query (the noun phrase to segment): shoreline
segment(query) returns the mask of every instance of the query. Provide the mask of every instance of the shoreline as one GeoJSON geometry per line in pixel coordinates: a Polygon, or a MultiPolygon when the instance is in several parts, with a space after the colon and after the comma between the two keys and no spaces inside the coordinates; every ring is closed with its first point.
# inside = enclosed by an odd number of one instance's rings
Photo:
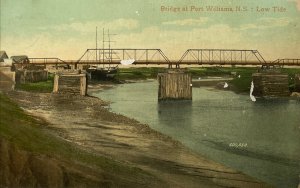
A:
{"type": "MultiPolygon", "coordinates": [[[[10,92],[9,97],[18,103],[26,111],[35,116],[41,117],[50,123],[48,127],[64,139],[81,146],[90,151],[113,159],[127,163],[131,166],[137,167],[160,178],[171,187],[199,187],[199,185],[210,187],[228,186],[245,187],[251,187],[255,186],[266,187],[272,187],[255,179],[235,170],[205,158],[195,153],[170,137],[151,129],[148,125],[143,124],[131,118],[111,112],[106,108],[109,103],[98,98],[90,96],[83,97],[79,96],[69,96],[57,94],[45,93],[34,93],[19,91],[10,92]]],[[[102,86],[103,90],[114,86],[102,86]]],[[[99,90],[99,85],[93,88],[99,90]]]]}

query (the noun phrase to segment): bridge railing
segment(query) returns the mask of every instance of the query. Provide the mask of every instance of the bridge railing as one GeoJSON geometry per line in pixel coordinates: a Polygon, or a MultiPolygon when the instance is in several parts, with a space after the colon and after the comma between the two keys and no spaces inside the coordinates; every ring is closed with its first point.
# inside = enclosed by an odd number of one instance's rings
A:
{"type": "Polygon", "coordinates": [[[278,59],[272,62],[272,64],[277,65],[289,65],[291,66],[296,65],[300,65],[300,59],[291,59],[285,58],[287,59],[278,59]]]}
{"type": "Polygon", "coordinates": [[[67,62],[58,58],[28,58],[29,62],[29,63],[36,64],[54,64],[67,63],[67,62]]]}
{"type": "Polygon", "coordinates": [[[262,56],[257,50],[238,50],[218,49],[188,49],[182,56],[178,62],[178,64],[213,64],[224,64],[233,65],[237,64],[241,65],[245,64],[262,64],[266,63],[265,59],[262,56]]]}

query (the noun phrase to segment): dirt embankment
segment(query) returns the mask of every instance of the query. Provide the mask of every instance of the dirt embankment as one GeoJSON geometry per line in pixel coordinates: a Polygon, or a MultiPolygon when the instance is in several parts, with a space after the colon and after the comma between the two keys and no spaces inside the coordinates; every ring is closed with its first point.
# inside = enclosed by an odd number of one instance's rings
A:
{"type": "MultiPolygon", "coordinates": [[[[248,176],[222,165],[206,159],[192,152],[184,147],[179,143],[166,136],[154,131],[147,126],[127,117],[117,114],[111,112],[105,107],[107,103],[93,97],[72,96],[52,94],[38,94],[23,92],[12,92],[8,95],[27,111],[36,116],[42,117],[50,123],[49,128],[53,130],[64,139],[77,144],[93,153],[117,160],[130,166],[139,168],[160,180],[161,184],[154,187],[252,187],[271,187],[263,183],[248,176]]],[[[145,180],[145,184],[139,187],[147,187],[149,182],[145,180]]]]}
{"type": "Polygon", "coordinates": [[[2,138],[0,138],[0,183],[1,181],[0,187],[70,187],[107,187],[111,185],[111,182],[107,180],[99,173],[95,172],[91,169],[83,166],[69,163],[53,158],[43,155],[34,154],[23,150],[18,148],[17,146],[2,138]]]}

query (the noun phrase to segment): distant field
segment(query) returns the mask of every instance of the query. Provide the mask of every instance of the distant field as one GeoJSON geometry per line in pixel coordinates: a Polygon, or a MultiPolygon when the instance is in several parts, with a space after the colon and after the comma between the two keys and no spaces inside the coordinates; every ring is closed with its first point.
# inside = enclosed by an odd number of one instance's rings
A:
{"type": "MultiPolygon", "coordinates": [[[[236,92],[247,92],[249,91],[252,79],[252,74],[258,71],[258,68],[254,67],[205,67],[207,68],[199,67],[192,68],[185,68],[191,73],[192,77],[196,79],[200,77],[214,76],[225,77],[233,77],[234,79],[230,82],[235,88],[236,92]]],[[[166,68],[157,67],[149,68],[142,68],[139,67],[135,68],[126,68],[120,69],[115,79],[122,80],[129,80],[155,78],[157,77],[157,73],[164,72],[166,68]]],[[[293,79],[295,74],[300,73],[300,69],[292,68],[281,68],[281,72],[289,74],[290,79],[288,80],[290,81],[289,85],[291,90],[293,90],[293,79]]]]}
{"type": "MultiPolygon", "coordinates": [[[[252,79],[252,74],[257,72],[258,68],[254,67],[207,67],[205,68],[201,67],[187,68],[185,69],[191,74],[194,79],[201,77],[213,76],[224,77],[231,77],[235,78],[229,82],[235,87],[235,91],[240,92],[248,92],[249,90],[252,79]]],[[[134,67],[130,68],[120,68],[116,76],[115,75],[115,79],[120,81],[125,80],[135,80],[156,79],[158,73],[166,71],[166,68],[160,67],[134,67]]],[[[34,92],[52,92],[53,88],[53,74],[49,74],[48,80],[43,82],[32,83],[20,84],[16,85],[16,89],[34,92]]],[[[289,74],[289,86],[291,91],[293,91],[294,84],[293,80],[295,74],[300,74],[300,69],[292,68],[282,68],[281,72],[289,74]]]]}

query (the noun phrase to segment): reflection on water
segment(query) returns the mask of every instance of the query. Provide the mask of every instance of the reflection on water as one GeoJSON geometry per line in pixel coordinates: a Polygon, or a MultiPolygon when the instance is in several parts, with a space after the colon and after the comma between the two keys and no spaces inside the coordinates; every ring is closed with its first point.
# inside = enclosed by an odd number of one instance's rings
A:
{"type": "Polygon", "coordinates": [[[175,128],[177,125],[179,129],[185,124],[185,128],[189,129],[191,125],[192,106],[192,101],[185,100],[187,101],[162,101],[157,104],[157,114],[159,122],[162,126],[167,126],[171,128],[175,128]],[[178,113],[178,109],[180,109],[180,114],[178,113]],[[172,121],[170,121],[170,117],[172,117],[172,121]]]}
{"type": "Polygon", "coordinates": [[[279,187],[297,187],[300,173],[300,154],[299,150],[300,146],[300,101],[284,99],[258,99],[255,103],[251,101],[248,95],[238,95],[229,91],[221,91],[208,88],[193,88],[193,101],[171,101],[157,102],[157,90],[158,86],[156,82],[146,82],[144,83],[138,83],[121,85],[113,89],[100,92],[93,93],[94,96],[98,96],[103,99],[113,101],[110,108],[114,111],[136,119],[141,122],[149,124],[152,128],[170,136],[202,155],[270,183],[279,187]]]}

